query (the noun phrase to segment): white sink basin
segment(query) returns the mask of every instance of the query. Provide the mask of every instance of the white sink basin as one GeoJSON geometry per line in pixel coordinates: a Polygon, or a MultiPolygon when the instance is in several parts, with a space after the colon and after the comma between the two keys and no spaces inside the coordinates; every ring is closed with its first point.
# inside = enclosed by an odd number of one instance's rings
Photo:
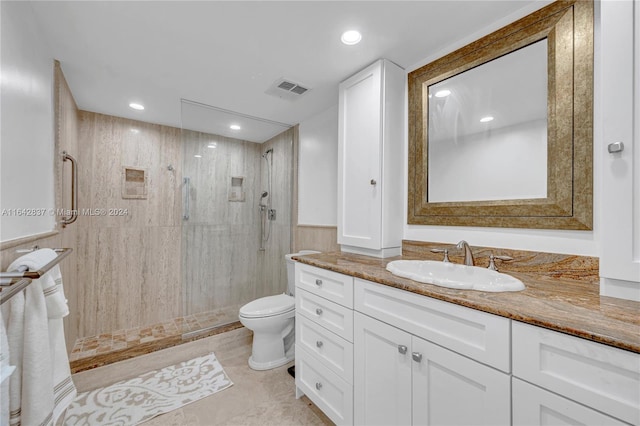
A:
{"type": "Polygon", "coordinates": [[[491,292],[520,291],[525,289],[524,284],[519,280],[509,275],[484,268],[438,261],[418,260],[396,260],[388,263],[386,269],[394,275],[420,282],[456,289],[467,289],[491,292]]]}

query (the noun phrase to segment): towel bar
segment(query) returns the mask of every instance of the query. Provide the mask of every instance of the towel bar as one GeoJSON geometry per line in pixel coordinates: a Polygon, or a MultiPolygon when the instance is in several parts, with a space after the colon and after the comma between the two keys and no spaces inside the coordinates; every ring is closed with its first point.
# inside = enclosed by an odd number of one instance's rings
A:
{"type": "MultiPolygon", "coordinates": [[[[74,250],[71,248],[57,248],[53,250],[59,253],[57,257],[37,271],[26,271],[0,272],[0,305],[4,303],[16,294],[26,288],[33,279],[38,279],[41,277],[70,254],[74,250]]],[[[32,251],[38,248],[36,248],[28,251],[32,251]]]]}

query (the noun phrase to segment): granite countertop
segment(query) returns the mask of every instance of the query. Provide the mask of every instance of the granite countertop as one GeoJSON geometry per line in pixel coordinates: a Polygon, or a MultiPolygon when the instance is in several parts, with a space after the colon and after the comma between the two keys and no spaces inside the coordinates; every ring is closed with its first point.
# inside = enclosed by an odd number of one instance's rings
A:
{"type": "Polygon", "coordinates": [[[545,276],[540,274],[507,272],[511,275],[521,280],[527,288],[523,291],[495,293],[470,290],[458,290],[420,283],[393,275],[385,269],[388,262],[400,259],[416,259],[411,257],[403,256],[383,259],[341,252],[332,252],[294,257],[299,262],[449,302],[565,333],[634,352],[640,353],[640,302],[636,302],[599,295],[599,286],[591,282],[545,276]]]}

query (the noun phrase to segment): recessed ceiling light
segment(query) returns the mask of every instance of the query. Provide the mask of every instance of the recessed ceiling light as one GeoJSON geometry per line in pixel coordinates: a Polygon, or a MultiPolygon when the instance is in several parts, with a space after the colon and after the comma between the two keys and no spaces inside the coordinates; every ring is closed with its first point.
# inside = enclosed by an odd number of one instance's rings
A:
{"type": "Polygon", "coordinates": [[[137,103],[131,103],[130,102],[129,107],[136,110],[143,110],[146,108],[142,105],[137,103]]]}
{"type": "Polygon", "coordinates": [[[480,121],[481,122],[485,123],[494,120],[494,117],[492,116],[488,116],[481,118],[480,121]]]}
{"type": "Polygon", "coordinates": [[[344,32],[341,37],[341,42],[347,45],[354,45],[360,42],[362,38],[362,36],[359,31],[354,30],[351,30],[344,32]]]}
{"type": "Polygon", "coordinates": [[[451,91],[446,89],[436,92],[435,95],[438,99],[439,98],[445,97],[451,94],[451,91]]]}
{"type": "Polygon", "coordinates": [[[202,156],[198,154],[194,155],[195,158],[201,158],[202,156]]]}
{"type": "Polygon", "coordinates": [[[236,124],[232,124],[231,126],[230,124],[230,129],[235,130],[240,130],[241,128],[242,127],[236,124]]]}

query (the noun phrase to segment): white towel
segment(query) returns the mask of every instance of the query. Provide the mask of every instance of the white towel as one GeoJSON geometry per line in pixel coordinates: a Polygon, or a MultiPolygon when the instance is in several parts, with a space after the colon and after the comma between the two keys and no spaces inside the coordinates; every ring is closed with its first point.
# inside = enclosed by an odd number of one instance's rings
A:
{"type": "MultiPolygon", "coordinates": [[[[56,266],[38,280],[33,280],[23,293],[14,296],[9,302],[7,329],[12,364],[17,367],[10,380],[10,425],[53,425],[75,397],[76,390],[71,377],[64,336],[63,317],[67,315],[68,311],[59,270],[56,266]]],[[[31,270],[38,270],[57,256],[51,249],[43,249],[29,254],[20,258],[11,264],[9,270],[15,270],[24,264],[31,270]]]]}
{"type": "MultiPolygon", "coordinates": [[[[47,272],[44,276],[40,278],[41,284],[46,300],[48,318],[62,318],[69,314],[69,311],[63,288],[61,273],[58,264],[47,272]]],[[[19,270],[21,266],[25,266],[31,271],[37,271],[57,257],[57,255],[52,249],[40,249],[23,256],[12,262],[7,271],[15,271],[19,270]]]]}
{"type": "Polygon", "coordinates": [[[13,296],[9,302],[8,337],[10,352],[10,361],[16,368],[10,379],[9,395],[10,409],[10,425],[52,425],[54,404],[52,367],[48,331],[48,322],[44,297],[38,281],[33,281],[24,291],[13,296]]]}
{"type": "Polygon", "coordinates": [[[9,360],[10,356],[6,331],[3,315],[0,315],[0,426],[9,426],[9,382],[10,376],[15,369],[15,367],[11,366],[9,360]]]}

